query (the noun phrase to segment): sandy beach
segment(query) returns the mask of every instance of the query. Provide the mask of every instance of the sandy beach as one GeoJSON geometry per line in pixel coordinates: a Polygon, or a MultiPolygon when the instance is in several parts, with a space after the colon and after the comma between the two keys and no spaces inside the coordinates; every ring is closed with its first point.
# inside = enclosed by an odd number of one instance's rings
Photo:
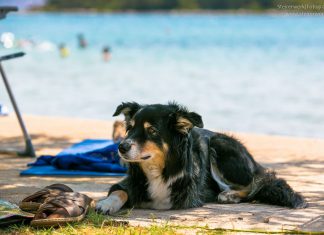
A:
{"type": "MultiPolygon", "coordinates": [[[[302,193],[307,199],[309,203],[309,207],[305,209],[295,210],[280,207],[257,204],[244,204],[230,205],[208,204],[201,208],[173,211],[132,210],[128,218],[113,218],[117,220],[127,220],[132,225],[146,226],[152,224],[161,224],[165,223],[190,226],[207,226],[211,228],[236,229],[248,230],[261,229],[268,231],[296,230],[313,231],[324,231],[324,140],[320,139],[312,139],[239,133],[231,133],[240,139],[252,153],[257,161],[268,167],[275,169],[280,177],[285,178],[295,190],[302,193]]],[[[26,168],[26,164],[35,160],[28,157],[20,157],[10,154],[0,153],[0,198],[16,203],[36,190],[53,183],[64,183],[78,191],[97,199],[105,196],[109,187],[121,179],[112,177],[87,178],[45,177],[19,177],[19,172],[26,168]]],[[[38,156],[44,154],[55,154],[74,143],[86,138],[110,138],[112,130],[112,121],[104,121],[53,117],[46,117],[25,115],[24,120],[33,140],[38,156]]],[[[23,149],[23,139],[15,116],[0,117],[0,147],[18,150],[23,149]]]]}

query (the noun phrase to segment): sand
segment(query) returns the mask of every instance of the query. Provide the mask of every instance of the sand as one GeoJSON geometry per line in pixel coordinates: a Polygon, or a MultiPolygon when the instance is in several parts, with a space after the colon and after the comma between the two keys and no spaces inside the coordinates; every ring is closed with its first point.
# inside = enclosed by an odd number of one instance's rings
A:
{"type": "MultiPolygon", "coordinates": [[[[211,228],[236,229],[250,230],[259,229],[267,231],[297,230],[310,231],[324,231],[324,140],[238,133],[231,133],[240,139],[252,153],[257,161],[268,167],[275,169],[280,177],[285,178],[295,190],[302,193],[307,199],[309,203],[309,208],[294,210],[276,206],[243,203],[234,205],[206,204],[204,207],[186,210],[169,211],[141,210],[133,209],[127,218],[113,217],[118,220],[127,220],[132,225],[147,226],[153,224],[161,225],[166,223],[184,226],[207,226],[211,228]]],[[[11,154],[0,153],[0,198],[16,203],[26,196],[47,185],[54,183],[63,183],[68,185],[76,191],[84,193],[96,199],[104,197],[111,184],[120,181],[119,177],[103,177],[93,178],[81,177],[77,178],[55,177],[20,177],[19,172],[26,168],[26,164],[35,160],[28,157],[21,157],[11,154]]],[[[38,155],[45,154],[55,154],[64,148],[85,138],[110,138],[112,129],[112,121],[105,121],[51,117],[45,117],[25,115],[26,125],[30,133],[38,155]]],[[[0,149],[7,148],[16,150],[23,149],[23,143],[20,130],[15,116],[0,117],[0,149]]]]}

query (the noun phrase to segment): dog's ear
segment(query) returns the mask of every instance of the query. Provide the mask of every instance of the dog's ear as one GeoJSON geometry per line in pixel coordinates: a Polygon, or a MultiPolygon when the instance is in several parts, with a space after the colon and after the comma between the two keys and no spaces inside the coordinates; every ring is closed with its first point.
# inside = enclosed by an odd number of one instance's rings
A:
{"type": "Polygon", "coordinates": [[[187,112],[189,113],[180,114],[176,115],[176,122],[175,126],[178,131],[184,134],[188,134],[191,129],[195,126],[201,128],[203,128],[203,123],[202,119],[200,115],[194,112],[187,112]]]}
{"type": "Polygon", "coordinates": [[[173,103],[172,106],[175,107],[175,111],[170,115],[173,125],[177,131],[183,134],[188,134],[193,127],[196,127],[203,128],[203,124],[202,117],[198,114],[194,112],[189,112],[186,108],[173,103]]]}
{"type": "Polygon", "coordinates": [[[115,113],[114,112],[113,116],[116,116],[122,113],[125,117],[125,121],[128,122],[141,107],[142,106],[135,102],[123,102],[122,104],[117,107],[115,113]]]}

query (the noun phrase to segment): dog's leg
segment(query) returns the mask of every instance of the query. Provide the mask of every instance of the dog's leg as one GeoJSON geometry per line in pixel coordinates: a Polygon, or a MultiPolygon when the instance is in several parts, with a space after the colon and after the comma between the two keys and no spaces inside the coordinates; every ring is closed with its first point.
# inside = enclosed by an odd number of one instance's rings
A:
{"type": "Polygon", "coordinates": [[[110,214],[110,215],[115,213],[121,209],[123,205],[127,202],[128,198],[128,196],[126,192],[122,190],[116,190],[118,191],[113,191],[108,197],[97,202],[96,207],[96,211],[105,214],[110,214]]]}
{"type": "Polygon", "coordinates": [[[244,190],[240,191],[232,190],[227,190],[229,191],[224,191],[219,194],[218,197],[218,202],[221,203],[238,203],[240,202],[247,197],[249,192],[244,190]]]}

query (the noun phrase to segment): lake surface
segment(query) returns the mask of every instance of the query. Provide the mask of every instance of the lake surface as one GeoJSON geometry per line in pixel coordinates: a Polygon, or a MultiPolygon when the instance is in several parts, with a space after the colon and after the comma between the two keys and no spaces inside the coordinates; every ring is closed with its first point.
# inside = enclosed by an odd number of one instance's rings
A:
{"type": "MultiPolygon", "coordinates": [[[[0,21],[0,33],[13,32],[17,40],[26,39],[31,40],[36,44],[29,47],[26,43],[24,48],[0,49],[0,55],[22,50],[27,53],[26,57],[3,63],[23,113],[60,116],[66,116],[112,120],[112,115],[117,105],[124,101],[136,101],[142,103],[164,103],[175,100],[202,115],[206,127],[221,131],[236,131],[299,136],[324,137],[324,16],[237,15],[187,14],[54,14],[38,13],[36,14],[9,14],[7,19],[0,21]],[[69,47],[70,56],[64,59],[60,58],[58,48],[59,43],[64,43],[69,47]],[[101,51],[107,44],[112,50],[112,60],[103,63],[101,51]],[[77,37],[78,33],[83,33],[88,43],[88,48],[82,50],[77,47],[77,37]]],[[[0,103],[10,105],[4,87],[0,81],[0,103]]]]}

